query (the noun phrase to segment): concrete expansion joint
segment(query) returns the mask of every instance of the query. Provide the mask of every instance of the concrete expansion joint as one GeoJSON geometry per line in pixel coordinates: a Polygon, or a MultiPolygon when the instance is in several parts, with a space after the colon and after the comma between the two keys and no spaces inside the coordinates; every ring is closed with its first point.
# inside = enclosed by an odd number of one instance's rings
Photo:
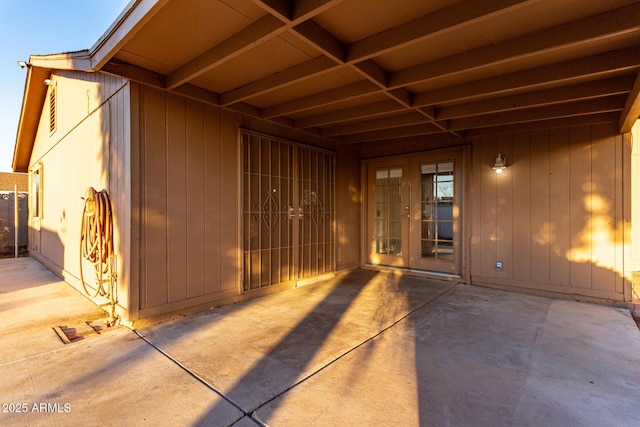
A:
{"type": "Polygon", "coordinates": [[[374,334],[338,355],[331,360],[297,381],[282,391],[272,396],[268,399],[249,409],[244,408],[214,386],[157,346],[136,330],[132,331],[145,342],[173,363],[237,409],[243,414],[242,418],[232,425],[236,424],[246,417],[248,417],[259,426],[265,427],[269,427],[268,424],[259,419],[257,412],[262,408],[277,399],[281,397],[293,389],[316,375],[351,353],[380,336],[406,319],[410,316],[456,288],[461,283],[454,283],[425,301],[374,334]]]}
{"type": "MultiPolygon", "coordinates": [[[[340,354],[328,362],[299,380],[281,392],[268,399],[249,411],[251,413],[250,417],[264,427],[268,427],[268,425],[259,420],[256,415],[256,412],[273,401],[279,398],[299,385],[303,383],[316,375],[351,353],[380,336],[410,316],[457,287],[461,283],[455,283],[435,295],[396,320],[373,335],[349,349],[340,354]]],[[[243,410],[244,413],[248,412],[243,410]]]]}
{"type": "Polygon", "coordinates": [[[251,416],[248,412],[241,408],[242,407],[227,396],[222,392],[217,389],[203,378],[191,370],[167,353],[155,345],[149,340],[144,336],[140,334],[137,330],[133,330],[134,333],[145,342],[165,357],[181,369],[198,381],[211,390],[244,414],[244,416],[251,416]]]}

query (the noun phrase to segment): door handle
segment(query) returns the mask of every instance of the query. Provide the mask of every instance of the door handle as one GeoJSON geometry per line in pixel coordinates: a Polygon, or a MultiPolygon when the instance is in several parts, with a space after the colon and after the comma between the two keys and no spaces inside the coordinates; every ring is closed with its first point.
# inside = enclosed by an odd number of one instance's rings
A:
{"type": "Polygon", "coordinates": [[[410,214],[405,214],[401,216],[403,217],[401,218],[410,218],[410,214]]]}
{"type": "Polygon", "coordinates": [[[304,215],[303,208],[303,206],[297,207],[293,206],[289,206],[289,219],[294,219],[296,218],[303,219],[304,215]]]}

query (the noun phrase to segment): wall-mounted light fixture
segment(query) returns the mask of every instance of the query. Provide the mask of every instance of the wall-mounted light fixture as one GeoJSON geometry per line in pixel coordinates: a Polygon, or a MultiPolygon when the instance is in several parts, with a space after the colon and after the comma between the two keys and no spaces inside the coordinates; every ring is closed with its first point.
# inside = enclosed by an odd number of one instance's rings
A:
{"type": "Polygon", "coordinates": [[[506,158],[500,154],[498,154],[497,158],[496,156],[495,162],[493,166],[493,169],[497,172],[495,173],[501,174],[506,167],[506,158]]]}
{"type": "Polygon", "coordinates": [[[44,83],[46,86],[51,86],[53,83],[51,79],[46,79],[45,78],[44,83]]]}
{"type": "Polygon", "coordinates": [[[20,68],[24,69],[24,68],[29,66],[29,65],[26,61],[20,60],[17,61],[17,62],[20,67],[20,68]]]}

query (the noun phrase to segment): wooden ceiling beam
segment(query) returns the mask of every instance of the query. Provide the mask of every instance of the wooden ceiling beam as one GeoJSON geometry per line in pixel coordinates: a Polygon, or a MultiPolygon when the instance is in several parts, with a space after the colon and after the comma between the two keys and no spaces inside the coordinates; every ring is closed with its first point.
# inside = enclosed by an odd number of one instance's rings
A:
{"type": "Polygon", "coordinates": [[[124,62],[113,59],[103,65],[101,71],[117,76],[126,78],[130,80],[150,86],[163,89],[165,88],[165,76],[161,74],[124,62]]]}
{"type": "Polygon", "coordinates": [[[640,3],[583,19],[519,37],[500,43],[482,47],[398,71],[389,75],[389,87],[394,88],[450,76],[455,74],[466,73],[502,63],[520,61],[525,58],[564,49],[578,45],[626,35],[631,32],[640,32],[640,3]]]}
{"type": "Polygon", "coordinates": [[[560,118],[551,119],[532,122],[507,125],[500,125],[493,127],[480,128],[476,129],[472,129],[464,133],[465,138],[469,139],[476,138],[488,135],[505,134],[509,134],[534,131],[539,130],[547,130],[557,128],[564,128],[568,127],[606,123],[615,123],[618,117],[618,112],[608,112],[606,113],[560,118]]]}
{"type": "Polygon", "coordinates": [[[259,6],[264,10],[279,19],[283,22],[290,22],[292,18],[292,0],[253,0],[253,3],[259,6]]]}
{"type": "Polygon", "coordinates": [[[344,64],[346,48],[340,41],[313,21],[306,21],[293,28],[294,32],[304,40],[310,43],[323,54],[334,60],[338,64],[344,64]]]}
{"type": "Polygon", "coordinates": [[[203,102],[212,105],[220,106],[220,98],[218,94],[203,88],[188,83],[175,88],[171,92],[175,93],[180,94],[191,99],[203,102]]]}
{"type": "Polygon", "coordinates": [[[362,76],[367,79],[374,83],[380,87],[380,89],[386,89],[388,81],[388,73],[380,66],[371,60],[367,60],[356,64],[352,64],[351,67],[353,69],[362,76]]]}
{"type": "Polygon", "coordinates": [[[401,138],[406,137],[419,136],[431,134],[442,133],[443,131],[432,123],[425,123],[416,125],[379,130],[366,132],[345,136],[341,139],[341,143],[352,144],[375,141],[401,138]]]}
{"type": "Polygon", "coordinates": [[[452,30],[461,28],[470,24],[485,20],[500,13],[504,13],[533,2],[528,0],[486,0],[480,1],[468,0],[436,11],[407,23],[376,34],[354,43],[347,47],[347,62],[359,62],[403,47],[452,30]]]}
{"type": "Polygon", "coordinates": [[[427,123],[431,121],[419,113],[415,112],[410,112],[402,114],[367,120],[349,124],[335,126],[324,128],[321,132],[322,136],[331,137],[360,133],[368,131],[387,129],[412,125],[427,123]]]}
{"type": "Polygon", "coordinates": [[[304,21],[309,20],[339,3],[344,0],[252,0],[254,4],[258,5],[264,10],[287,24],[292,23],[295,25],[304,21]]]}
{"type": "Polygon", "coordinates": [[[278,19],[270,15],[266,15],[197,57],[166,76],[166,81],[167,89],[173,89],[242,54],[256,46],[276,36],[286,30],[286,26],[278,19]]]}
{"type": "Polygon", "coordinates": [[[401,88],[397,89],[391,90],[385,92],[389,97],[395,100],[407,108],[411,108],[412,104],[412,94],[405,89],[401,88]]]}
{"type": "Polygon", "coordinates": [[[344,0],[292,0],[292,21],[294,22],[308,20],[329,9],[342,2],[344,0]]]}
{"type": "MultiPolygon", "coordinates": [[[[120,61],[112,59],[105,64],[101,71],[113,75],[125,78],[147,86],[163,89],[165,88],[165,79],[164,75],[120,61]]],[[[218,94],[203,88],[189,84],[185,84],[170,91],[195,100],[204,102],[211,105],[220,106],[220,98],[218,94]]]]}
{"type": "Polygon", "coordinates": [[[304,111],[353,99],[379,91],[379,88],[371,82],[365,80],[354,83],[296,99],[276,105],[271,106],[263,109],[263,117],[267,119],[288,114],[304,111]]]}
{"type": "Polygon", "coordinates": [[[312,76],[316,76],[335,67],[335,62],[324,56],[319,56],[311,60],[294,66],[274,74],[250,83],[239,88],[225,93],[221,95],[221,101],[222,105],[230,105],[264,93],[278,89],[306,79],[312,76]]]}
{"type": "Polygon", "coordinates": [[[405,108],[392,99],[371,104],[355,107],[339,110],[317,115],[302,119],[295,120],[294,127],[300,129],[331,125],[329,124],[345,122],[352,120],[360,120],[372,117],[400,111],[405,108]]]}
{"type": "Polygon", "coordinates": [[[436,119],[445,120],[521,109],[563,103],[572,101],[585,100],[620,94],[629,93],[633,84],[633,76],[623,76],[614,78],[575,85],[503,97],[447,107],[437,109],[436,119]]]}
{"type": "Polygon", "coordinates": [[[547,88],[555,85],[576,83],[589,79],[605,78],[611,75],[635,69],[640,65],[640,46],[633,47],[535,68],[448,87],[420,93],[414,95],[414,106],[431,106],[445,103],[462,102],[494,97],[520,92],[547,88]]]}
{"type": "Polygon", "coordinates": [[[625,107],[620,115],[619,122],[619,129],[620,133],[630,132],[635,122],[640,116],[640,71],[636,77],[632,90],[625,103],[625,107]]]}
{"type": "Polygon", "coordinates": [[[449,120],[449,129],[456,131],[466,130],[470,129],[528,122],[576,116],[589,115],[604,113],[621,110],[621,101],[627,97],[624,95],[618,95],[607,98],[591,100],[567,104],[555,105],[516,111],[510,111],[501,113],[484,115],[460,119],[449,120]]]}

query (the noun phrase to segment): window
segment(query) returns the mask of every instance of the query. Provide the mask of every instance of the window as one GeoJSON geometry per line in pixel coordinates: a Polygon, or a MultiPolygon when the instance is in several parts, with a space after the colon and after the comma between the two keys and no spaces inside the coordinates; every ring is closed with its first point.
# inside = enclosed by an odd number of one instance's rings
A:
{"type": "Polygon", "coordinates": [[[39,221],[43,216],[43,170],[42,163],[40,163],[31,170],[30,177],[30,217],[35,220],[34,225],[39,229],[39,221]]]}

